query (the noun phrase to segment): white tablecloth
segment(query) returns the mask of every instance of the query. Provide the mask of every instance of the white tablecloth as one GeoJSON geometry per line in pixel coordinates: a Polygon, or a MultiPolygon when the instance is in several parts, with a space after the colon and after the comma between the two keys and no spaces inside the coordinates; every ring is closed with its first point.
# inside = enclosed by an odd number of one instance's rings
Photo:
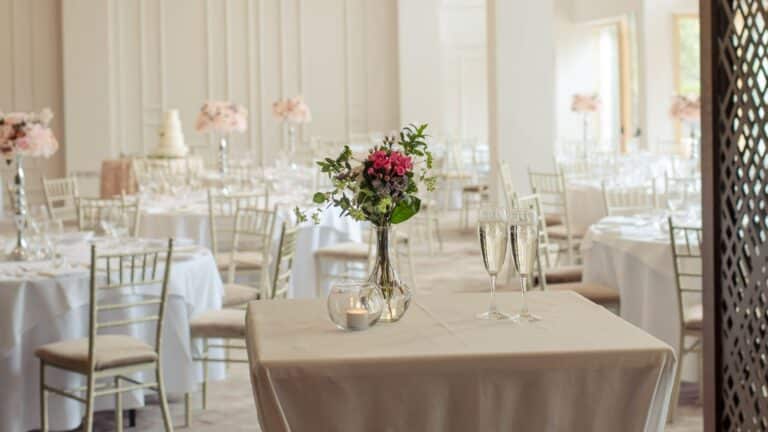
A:
{"type": "MultiPolygon", "coordinates": [[[[84,265],[89,254],[88,244],[83,242],[62,251],[67,258],[68,267],[50,275],[45,271],[52,268],[51,262],[33,262],[20,264],[28,271],[21,271],[18,263],[0,262],[0,389],[0,429],[4,432],[22,432],[39,427],[39,363],[34,354],[35,349],[43,344],[88,336],[89,271],[84,265]]],[[[201,368],[192,363],[188,321],[191,317],[206,310],[220,308],[223,289],[213,258],[207,250],[198,250],[198,253],[182,255],[172,264],[162,349],[165,385],[170,393],[181,393],[194,390],[201,377],[201,368]]],[[[79,425],[84,411],[84,405],[52,394],[49,400],[50,427],[54,430],[69,430],[79,425]]],[[[78,387],[86,384],[77,375],[48,368],[46,377],[52,384],[66,388],[78,387]]],[[[138,324],[121,330],[150,343],[154,341],[154,326],[138,324]]],[[[141,392],[133,392],[125,398],[125,409],[143,406],[143,398],[141,392]]],[[[97,410],[112,408],[113,398],[106,397],[97,399],[97,410]]],[[[213,379],[223,379],[224,371],[223,365],[216,365],[209,370],[213,379]]]]}
{"type": "MultiPolygon", "coordinates": [[[[647,331],[670,345],[679,353],[680,320],[671,245],[665,218],[638,217],[609,217],[592,226],[587,233],[582,244],[584,265],[583,278],[584,282],[594,282],[617,288],[621,297],[621,317],[647,331]]],[[[683,369],[686,378],[696,379],[697,364],[685,358],[686,362],[683,369]]]]}
{"type": "MultiPolygon", "coordinates": [[[[252,378],[259,417],[263,432],[309,431],[493,431],[663,431],[674,375],[675,357],[669,346],[574,293],[535,292],[530,295],[530,308],[545,319],[536,323],[491,322],[474,319],[474,314],[487,308],[489,294],[451,294],[418,297],[404,318],[396,324],[380,324],[363,332],[342,332],[329,322],[324,303],[318,300],[290,300],[250,304],[246,326],[252,378]]],[[[519,293],[498,294],[499,307],[510,312],[519,308],[519,293]]]]}
{"type": "MultiPolygon", "coordinates": [[[[204,193],[187,197],[177,198],[165,197],[153,199],[142,203],[143,210],[140,232],[141,237],[158,238],[173,237],[190,239],[196,243],[207,247],[211,246],[208,208],[204,193]]],[[[298,298],[315,298],[315,272],[313,254],[317,249],[335,244],[341,241],[363,241],[363,225],[349,217],[342,217],[338,209],[332,208],[325,211],[319,224],[306,223],[300,230],[297,241],[297,251],[294,259],[289,297],[298,298]]],[[[296,206],[307,202],[307,197],[302,201],[300,196],[279,195],[270,197],[270,206],[278,204],[278,219],[275,230],[279,232],[280,222],[294,220],[293,210],[296,206]]]]}

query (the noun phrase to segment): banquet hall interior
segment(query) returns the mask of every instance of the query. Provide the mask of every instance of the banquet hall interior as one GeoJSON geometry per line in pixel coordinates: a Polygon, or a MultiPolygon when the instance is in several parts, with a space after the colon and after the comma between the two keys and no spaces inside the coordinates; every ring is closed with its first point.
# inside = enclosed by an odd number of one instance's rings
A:
{"type": "Polygon", "coordinates": [[[0,65],[0,240],[0,432],[137,430],[144,431],[699,431],[768,429],[767,175],[768,171],[768,5],[753,0],[0,0],[0,46],[7,55],[0,65]]]}

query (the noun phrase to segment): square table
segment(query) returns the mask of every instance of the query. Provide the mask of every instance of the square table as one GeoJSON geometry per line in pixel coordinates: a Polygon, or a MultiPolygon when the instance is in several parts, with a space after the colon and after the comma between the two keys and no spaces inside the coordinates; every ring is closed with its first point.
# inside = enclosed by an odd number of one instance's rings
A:
{"type": "MultiPolygon", "coordinates": [[[[252,382],[261,425],[264,432],[343,431],[663,431],[674,377],[675,355],[669,346],[573,292],[533,292],[528,294],[530,310],[544,318],[541,322],[480,321],[473,316],[487,308],[489,295],[472,293],[419,296],[400,323],[381,324],[362,332],[339,331],[328,319],[324,300],[284,300],[250,303],[246,325],[252,382]]],[[[497,294],[499,309],[509,312],[518,310],[521,296],[517,293],[497,294]]]]}

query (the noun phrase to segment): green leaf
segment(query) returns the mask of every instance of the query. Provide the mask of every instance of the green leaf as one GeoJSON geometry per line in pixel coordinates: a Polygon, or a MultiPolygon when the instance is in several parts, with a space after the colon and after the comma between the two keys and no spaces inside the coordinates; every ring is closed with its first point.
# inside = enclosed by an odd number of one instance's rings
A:
{"type": "Polygon", "coordinates": [[[418,198],[414,198],[410,200],[405,200],[401,201],[397,204],[392,212],[391,221],[392,224],[398,224],[406,221],[412,217],[417,214],[420,209],[421,202],[418,198]]]}
{"type": "Polygon", "coordinates": [[[317,204],[321,204],[325,202],[327,198],[325,194],[321,192],[318,192],[313,195],[313,202],[317,204]]]}

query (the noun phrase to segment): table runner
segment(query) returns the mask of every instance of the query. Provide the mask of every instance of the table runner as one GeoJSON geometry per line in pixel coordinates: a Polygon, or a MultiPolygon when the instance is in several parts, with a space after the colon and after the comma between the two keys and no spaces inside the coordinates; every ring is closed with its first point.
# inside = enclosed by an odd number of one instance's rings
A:
{"type": "MultiPolygon", "coordinates": [[[[319,430],[350,431],[584,430],[597,431],[663,431],[672,384],[675,361],[672,349],[667,345],[574,293],[546,293],[531,294],[530,308],[545,319],[537,323],[490,322],[475,320],[474,314],[487,308],[488,294],[460,294],[420,296],[400,324],[380,324],[365,332],[342,332],[332,327],[321,300],[291,300],[250,304],[247,327],[252,380],[262,428],[265,432],[319,430]]],[[[519,294],[498,295],[501,309],[513,312],[519,306],[519,294]]]]}

